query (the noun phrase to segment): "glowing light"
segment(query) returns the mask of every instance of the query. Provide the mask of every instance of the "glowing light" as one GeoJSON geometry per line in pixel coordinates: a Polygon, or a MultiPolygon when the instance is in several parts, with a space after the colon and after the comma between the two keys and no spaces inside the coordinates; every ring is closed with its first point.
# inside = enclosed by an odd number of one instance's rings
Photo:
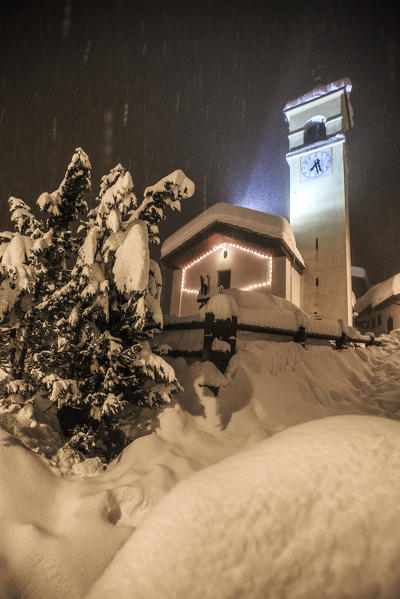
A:
{"type": "Polygon", "coordinates": [[[269,261],[269,280],[253,284],[241,289],[247,291],[259,288],[267,287],[271,285],[272,279],[272,257],[269,255],[235,243],[228,242],[222,244],[216,245],[210,250],[202,254],[192,261],[184,266],[182,270],[181,289],[181,293],[183,292],[191,294],[198,294],[199,290],[185,287],[186,271],[203,260],[210,255],[220,250],[225,250],[229,247],[233,247],[245,252],[266,260],[269,261]]]}

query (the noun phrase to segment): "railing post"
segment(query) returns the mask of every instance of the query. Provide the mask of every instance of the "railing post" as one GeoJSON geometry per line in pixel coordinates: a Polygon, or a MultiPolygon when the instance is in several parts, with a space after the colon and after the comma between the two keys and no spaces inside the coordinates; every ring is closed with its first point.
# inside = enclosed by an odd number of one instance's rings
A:
{"type": "Polygon", "coordinates": [[[211,360],[211,349],[212,343],[214,336],[214,322],[215,318],[214,314],[210,312],[206,312],[205,318],[204,329],[203,349],[202,360],[204,361],[211,360]]]}
{"type": "Polygon", "coordinates": [[[345,332],[343,332],[340,338],[336,339],[335,341],[336,349],[342,349],[346,346],[347,342],[347,336],[345,332]]]}
{"type": "Polygon", "coordinates": [[[299,326],[298,331],[297,331],[295,336],[294,337],[294,341],[298,343],[300,343],[304,346],[305,346],[306,340],[306,334],[305,327],[303,326],[299,326]]]}
{"type": "Polygon", "coordinates": [[[216,321],[214,313],[208,312],[205,315],[204,330],[203,351],[202,356],[202,361],[210,360],[219,368],[224,372],[232,355],[236,353],[237,318],[236,316],[222,320],[221,318],[216,321]],[[230,351],[226,352],[218,350],[216,351],[212,349],[213,340],[217,338],[229,344],[230,351]]]}
{"type": "Polygon", "coordinates": [[[237,333],[237,316],[232,316],[231,318],[229,330],[227,332],[227,341],[229,344],[231,349],[230,356],[230,357],[236,353],[237,333]]]}
{"type": "Polygon", "coordinates": [[[373,346],[375,342],[375,337],[374,333],[371,333],[368,341],[365,342],[365,347],[373,346]]]}

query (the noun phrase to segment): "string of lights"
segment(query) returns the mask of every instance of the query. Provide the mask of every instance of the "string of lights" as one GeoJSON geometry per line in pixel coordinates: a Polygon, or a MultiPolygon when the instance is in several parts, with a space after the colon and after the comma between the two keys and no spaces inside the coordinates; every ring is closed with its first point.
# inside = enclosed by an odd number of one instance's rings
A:
{"type": "Polygon", "coordinates": [[[182,270],[181,288],[181,292],[198,295],[199,290],[185,287],[186,275],[186,271],[206,258],[217,251],[226,249],[229,247],[233,247],[247,253],[249,253],[263,259],[269,261],[269,279],[258,283],[254,283],[246,287],[242,288],[242,290],[247,291],[270,286],[272,281],[272,258],[271,256],[252,249],[242,245],[230,242],[226,242],[215,246],[210,250],[202,254],[195,259],[184,266],[182,270]]]}

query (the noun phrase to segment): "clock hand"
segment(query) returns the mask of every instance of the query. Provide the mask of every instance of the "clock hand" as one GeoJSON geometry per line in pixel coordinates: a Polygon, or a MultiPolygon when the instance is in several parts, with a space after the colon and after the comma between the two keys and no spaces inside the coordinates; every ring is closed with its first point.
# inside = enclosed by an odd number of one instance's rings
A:
{"type": "Polygon", "coordinates": [[[311,167],[310,172],[315,169],[317,173],[322,172],[322,169],[320,165],[320,160],[317,158],[314,162],[314,164],[312,168],[311,167]]]}

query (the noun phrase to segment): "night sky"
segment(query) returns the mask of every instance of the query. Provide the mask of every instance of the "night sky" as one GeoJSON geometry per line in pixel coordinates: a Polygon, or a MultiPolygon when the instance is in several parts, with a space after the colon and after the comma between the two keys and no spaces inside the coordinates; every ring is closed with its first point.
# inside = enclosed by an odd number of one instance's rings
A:
{"type": "Polygon", "coordinates": [[[0,139],[1,149],[0,172],[1,228],[8,228],[7,201],[11,194],[33,203],[42,191],[53,191],[59,184],[75,147],[82,146],[89,155],[93,169],[93,198],[97,193],[100,177],[119,161],[131,171],[138,197],[144,188],[179,167],[196,183],[196,196],[185,203],[181,216],[169,216],[163,227],[163,237],[210,205],[225,201],[289,217],[289,170],[284,156],[288,148],[287,127],[281,110],[286,102],[312,89],[318,74],[324,83],[348,76],[352,80],[355,127],[349,134],[350,192],[352,264],[366,267],[371,284],[400,272],[399,226],[400,214],[399,112],[400,108],[398,28],[394,11],[388,2],[377,2],[373,13],[366,2],[256,2],[248,1],[158,2],[66,0],[14,2],[0,8],[0,139]]]}

